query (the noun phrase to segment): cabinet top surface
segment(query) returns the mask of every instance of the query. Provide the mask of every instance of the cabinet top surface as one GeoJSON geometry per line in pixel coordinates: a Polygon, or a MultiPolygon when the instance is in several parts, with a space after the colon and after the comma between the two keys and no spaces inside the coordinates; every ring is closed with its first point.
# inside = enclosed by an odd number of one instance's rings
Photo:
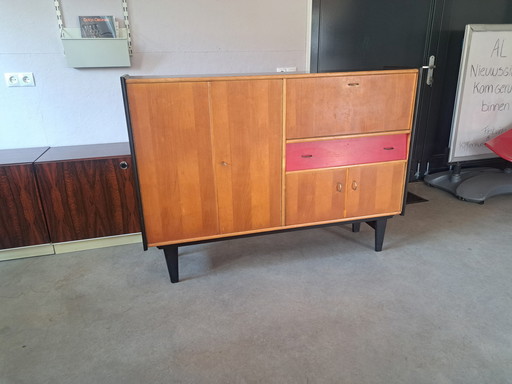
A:
{"type": "Polygon", "coordinates": [[[401,69],[397,70],[358,71],[346,72],[312,73],[299,72],[285,73],[238,74],[217,74],[195,75],[179,75],[157,76],[131,76],[127,74],[121,77],[128,83],[140,83],[163,82],[196,81],[245,80],[253,79],[251,80],[288,79],[326,77],[353,76],[375,75],[378,74],[382,75],[401,74],[409,73],[414,74],[418,73],[418,69],[401,69]]]}
{"type": "Polygon", "coordinates": [[[125,142],[120,143],[111,143],[86,145],[72,146],[52,147],[42,156],[36,161],[37,163],[58,161],[73,160],[86,159],[103,158],[130,155],[129,143],[125,142]]]}
{"type": "Polygon", "coordinates": [[[24,164],[28,163],[32,163],[40,157],[44,152],[48,150],[48,147],[33,147],[35,148],[30,148],[8,149],[0,150],[0,165],[24,164]]]}

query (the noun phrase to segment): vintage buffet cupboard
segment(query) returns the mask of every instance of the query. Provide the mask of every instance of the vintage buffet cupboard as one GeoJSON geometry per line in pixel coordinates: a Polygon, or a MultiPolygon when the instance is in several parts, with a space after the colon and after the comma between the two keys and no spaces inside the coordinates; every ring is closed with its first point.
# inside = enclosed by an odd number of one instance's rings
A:
{"type": "Polygon", "coordinates": [[[352,223],[354,232],[358,231],[361,222],[366,222],[375,229],[375,251],[381,251],[387,219],[402,212],[416,93],[418,70],[412,69],[362,72],[193,77],[136,77],[125,75],[121,79],[143,224],[144,248],[155,246],[163,249],[172,282],[178,282],[178,246],[242,236],[341,223],[352,223]]]}

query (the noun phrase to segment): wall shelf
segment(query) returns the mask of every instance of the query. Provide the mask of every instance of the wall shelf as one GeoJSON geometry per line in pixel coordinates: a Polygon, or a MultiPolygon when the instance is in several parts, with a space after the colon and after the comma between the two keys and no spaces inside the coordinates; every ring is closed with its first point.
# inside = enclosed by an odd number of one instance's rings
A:
{"type": "Polygon", "coordinates": [[[121,27],[118,31],[119,38],[82,38],[80,28],[63,28],[62,33],[62,41],[68,65],[74,68],[114,67],[131,67],[130,53],[126,29],[121,27]]]}
{"type": "Polygon", "coordinates": [[[132,66],[130,58],[132,53],[130,26],[128,11],[127,0],[121,0],[123,11],[123,19],[125,27],[116,29],[117,38],[82,38],[80,28],[68,28],[64,26],[60,3],[60,0],[54,0],[54,4],[62,42],[69,67],[78,68],[128,67],[132,66]]]}

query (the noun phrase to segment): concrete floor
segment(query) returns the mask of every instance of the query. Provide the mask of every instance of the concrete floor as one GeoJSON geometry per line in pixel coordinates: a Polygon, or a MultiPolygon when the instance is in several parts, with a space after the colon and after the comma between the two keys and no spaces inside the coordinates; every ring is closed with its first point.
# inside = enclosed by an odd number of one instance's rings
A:
{"type": "Polygon", "coordinates": [[[0,384],[43,383],[351,383],[465,383],[512,383],[512,195],[495,197],[482,205],[463,202],[439,190],[415,182],[410,190],[430,201],[407,206],[406,217],[395,217],[389,222],[383,252],[374,253],[372,229],[363,225],[360,233],[351,233],[348,226],[292,232],[182,248],[180,260],[182,283],[170,285],[162,252],[155,249],[145,252],[137,244],[0,263],[0,384]]]}

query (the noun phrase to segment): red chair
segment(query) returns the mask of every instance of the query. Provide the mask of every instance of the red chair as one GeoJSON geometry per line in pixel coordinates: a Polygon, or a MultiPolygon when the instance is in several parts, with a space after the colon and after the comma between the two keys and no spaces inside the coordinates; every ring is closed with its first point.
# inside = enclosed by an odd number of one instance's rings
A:
{"type": "Polygon", "coordinates": [[[499,156],[508,161],[512,163],[512,128],[504,133],[486,142],[485,145],[499,156]]]}

